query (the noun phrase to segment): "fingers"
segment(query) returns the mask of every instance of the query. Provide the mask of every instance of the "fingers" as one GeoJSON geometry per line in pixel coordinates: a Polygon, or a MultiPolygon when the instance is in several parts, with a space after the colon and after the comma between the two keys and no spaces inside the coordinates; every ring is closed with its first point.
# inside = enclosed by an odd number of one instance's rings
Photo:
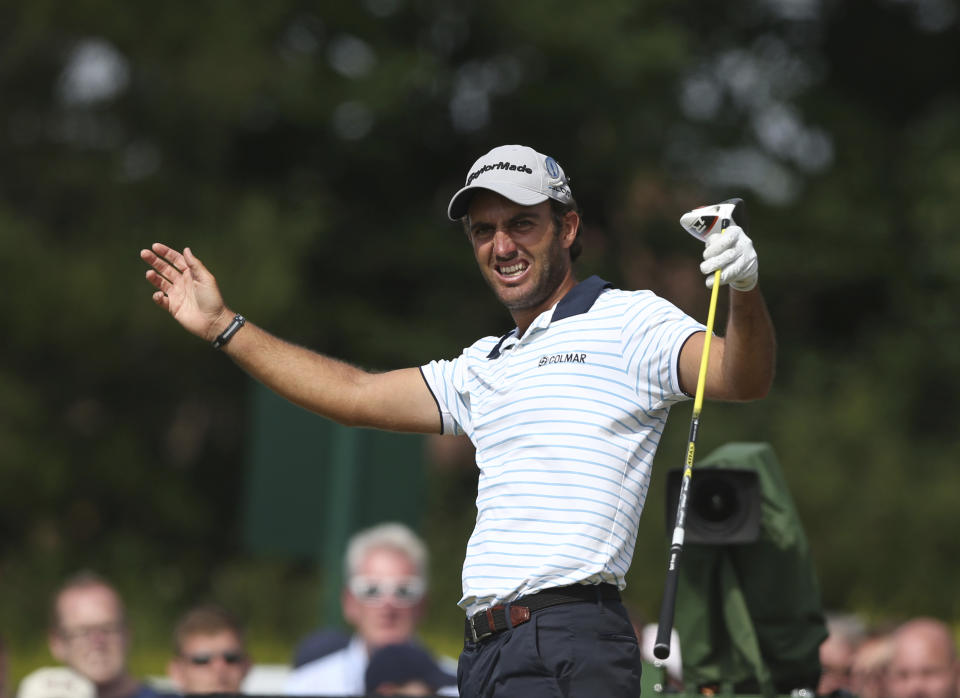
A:
{"type": "Polygon", "coordinates": [[[738,245],[745,235],[742,229],[738,226],[730,226],[720,234],[715,233],[708,236],[706,242],[703,255],[705,259],[721,253],[725,250],[732,248],[738,245]]]}
{"type": "Polygon", "coordinates": [[[148,264],[161,276],[168,281],[172,282],[187,269],[187,264],[182,254],[161,243],[154,243],[149,250],[141,250],[140,257],[148,264]]]}
{"type": "Polygon", "coordinates": [[[141,257],[151,268],[146,271],[145,278],[157,290],[152,296],[152,301],[169,312],[170,306],[169,294],[177,281],[182,277],[187,268],[186,262],[182,254],[162,243],[153,243],[150,249],[143,249],[139,252],[141,257]]]}
{"type": "Polygon", "coordinates": [[[706,287],[713,288],[715,271],[720,270],[720,284],[729,284],[734,288],[741,291],[751,290],[756,284],[757,276],[757,256],[751,240],[739,226],[731,226],[719,235],[714,234],[708,237],[700,267],[702,273],[709,275],[706,281],[706,287]]]}
{"type": "Polygon", "coordinates": [[[186,268],[184,257],[180,252],[162,243],[156,242],[150,247],[155,256],[173,266],[179,271],[181,271],[186,268]]]}
{"type": "Polygon", "coordinates": [[[702,273],[709,274],[719,269],[725,269],[731,265],[742,256],[742,251],[736,247],[732,249],[728,249],[721,253],[713,256],[701,263],[700,268],[702,273]]]}
{"type": "Polygon", "coordinates": [[[741,260],[737,260],[736,264],[716,269],[708,273],[705,282],[707,288],[709,289],[713,287],[714,282],[717,277],[717,271],[719,271],[719,281],[721,285],[728,284],[735,280],[739,280],[746,270],[746,264],[741,260]]]}
{"type": "Polygon", "coordinates": [[[164,309],[169,311],[169,298],[165,293],[157,291],[152,296],[152,300],[159,306],[164,309]]]}
{"type": "Polygon", "coordinates": [[[195,256],[190,248],[187,246],[184,250],[184,260],[188,268],[198,280],[203,279],[210,276],[209,272],[199,259],[195,256]]]}
{"type": "Polygon", "coordinates": [[[172,282],[161,275],[151,268],[145,274],[147,281],[162,293],[167,294],[173,286],[172,282]]]}

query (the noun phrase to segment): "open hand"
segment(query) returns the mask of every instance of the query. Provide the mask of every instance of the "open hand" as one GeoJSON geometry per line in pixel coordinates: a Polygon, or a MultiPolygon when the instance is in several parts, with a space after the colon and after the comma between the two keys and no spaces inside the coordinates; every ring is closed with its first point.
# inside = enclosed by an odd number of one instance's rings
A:
{"type": "Polygon", "coordinates": [[[141,249],[140,256],[151,268],[146,271],[146,280],[158,290],[152,296],[155,303],[166,310],[188,331],[211,342],[227,324],[232,315],[226,307],[214,277],[188,247],[181,253],[161,243],[154,243],[150,249],[141,249]]]}

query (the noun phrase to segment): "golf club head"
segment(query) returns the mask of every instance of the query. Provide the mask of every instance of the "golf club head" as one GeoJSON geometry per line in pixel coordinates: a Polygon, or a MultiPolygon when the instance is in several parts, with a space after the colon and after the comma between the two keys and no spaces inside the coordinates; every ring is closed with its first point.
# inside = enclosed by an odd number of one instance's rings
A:
{"type": "Polygon", "coordinates": [[[732,198],[720,203],[697,208],[686,213],[680,219],[681,226],[691,235],[704,242],[711,233],[718,232],[732,224],[738,225],[746,231],[746,213],[744,201],[740,198],[732,198]]]}

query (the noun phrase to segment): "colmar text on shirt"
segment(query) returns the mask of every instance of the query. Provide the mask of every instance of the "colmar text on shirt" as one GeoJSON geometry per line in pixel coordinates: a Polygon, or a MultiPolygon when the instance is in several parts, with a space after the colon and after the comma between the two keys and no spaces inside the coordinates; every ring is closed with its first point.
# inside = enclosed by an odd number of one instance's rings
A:
{"type": "Polygon", "coordinates": [[[573,362],[578,363],[584,363],[586,358],[586,353],[569,353],[565,354],[557,354],[549,356],[544,356],[539,359],[538,367],[543,366],[548,364],[573,362]]]}

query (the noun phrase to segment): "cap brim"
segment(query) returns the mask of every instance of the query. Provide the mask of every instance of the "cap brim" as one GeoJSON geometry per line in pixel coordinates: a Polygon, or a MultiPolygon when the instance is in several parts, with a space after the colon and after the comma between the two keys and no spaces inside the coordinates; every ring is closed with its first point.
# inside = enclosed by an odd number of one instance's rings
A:
{"type": "Polygon", "coordinates": [[[448,206],[448,217],[454,221],[459,220],[467,215],[471,199],[477,190],[484,189],[492,191],[501,195],[517,204],[525,206],[535,205],[546,201],[549,197],[539,192],[508,182],[486,182],[482,184],[473,184],[458,191],[452,198],[448,206]]]}

